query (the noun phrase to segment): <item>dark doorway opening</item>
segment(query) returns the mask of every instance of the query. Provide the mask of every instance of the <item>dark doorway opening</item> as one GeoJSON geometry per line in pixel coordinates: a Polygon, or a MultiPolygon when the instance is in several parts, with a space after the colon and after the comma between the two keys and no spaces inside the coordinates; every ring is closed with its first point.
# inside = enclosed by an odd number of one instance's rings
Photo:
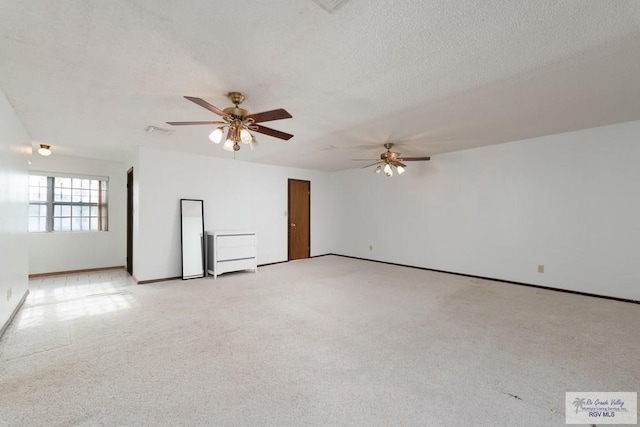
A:
{"type": "Polygon", "coordinates": [[[126,269],[129,274],[133,275],[133,168],[130,168],[127,173],[127,222],[126,253],[126,269]]]}

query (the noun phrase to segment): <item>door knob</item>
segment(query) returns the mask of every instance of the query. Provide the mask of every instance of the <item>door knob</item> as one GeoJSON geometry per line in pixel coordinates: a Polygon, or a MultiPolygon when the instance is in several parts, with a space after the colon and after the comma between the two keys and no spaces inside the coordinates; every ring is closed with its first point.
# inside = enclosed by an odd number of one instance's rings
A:
{"type": "Polygon", "coordinates": [[[291,225],[290,223],[291,227],[295,227],[296,226],[295,223],[291,223],[291,225]]]}

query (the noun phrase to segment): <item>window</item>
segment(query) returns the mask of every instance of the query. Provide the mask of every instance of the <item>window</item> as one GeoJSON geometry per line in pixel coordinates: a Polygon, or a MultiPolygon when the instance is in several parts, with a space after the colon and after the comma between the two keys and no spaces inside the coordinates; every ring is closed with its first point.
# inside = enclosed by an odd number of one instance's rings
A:
{"type": "Polygon", "coordinates": [[[108,227],[107,217],[107,178],[64,176],[30,175],[29,186],[29,232],[103,231],[107,231],[108,227]]]}

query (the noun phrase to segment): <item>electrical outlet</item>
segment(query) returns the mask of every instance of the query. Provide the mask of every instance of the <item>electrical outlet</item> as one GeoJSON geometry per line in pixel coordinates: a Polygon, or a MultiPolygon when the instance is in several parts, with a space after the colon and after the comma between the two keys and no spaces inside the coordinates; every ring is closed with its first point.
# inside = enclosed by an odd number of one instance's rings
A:
{"type": "Polygon", "coordinates": [[[12,288],[9,288],[7,291],[7,301],[10,301],[12,297],[12,288]]]}
{"type": "Polygon", "coordinates": [[[369,245],[369,250],[372,251],[373,249],[373,245],[369,245]]]}
{"type": "Polygon", "coordinates": [[[544,265],[538,265],[537,268],[537,272],[540,273],[544,273],[544,265]]]}

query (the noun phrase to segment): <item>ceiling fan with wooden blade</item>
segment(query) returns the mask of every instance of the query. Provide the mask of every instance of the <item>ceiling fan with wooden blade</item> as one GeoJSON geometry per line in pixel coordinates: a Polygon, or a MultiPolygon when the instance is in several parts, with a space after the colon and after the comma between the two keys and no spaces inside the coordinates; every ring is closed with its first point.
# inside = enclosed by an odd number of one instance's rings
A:
{"type": "Polygon", "coordinates": [[[260,125],[254,125],[255,127],[254,131],[257,132],[267,135],[285,140],[288,140],[293,137],[293,135],[260,125]]]}
{"type": "Polygon", "coordinates": [[[257,123],[283,119],[292,118],[291,114],[289,114],[286,110],[282,109],[273,110],[260,113],[250,114],[245,117],[248,118],[252,118],[256,124],[257,123]]]}
{"type": "Polygon", "coordinates": [[[379,175],[383,170],[386,176],[393,176],[393,170],[392,166],[396,168],[398,174],[403,174],[407,165],[402,162],[415,161],[426,161],[430,160],[430,157],[401,157],[401,153],[393,152],[390,149],[395,145],[392,143],[385,143],[384,146],[387,151],[382,153],[379,160],[373,159],[351,159],[355,161],[374,161],[376,162],[365,166],[362,169],[377,165],[377,167],[374,172],[379,175]]]}
{"type": "Polygon", "coordinates": [[[221,109],[200,98],[187,96],[185,98],[222,117],[223,121],[195,121],[165,122],[172,126],[192,125],[220,125],[208,137],[215,143],[220,143],[226,130],[227,137],[222,149],[229,151],[236,151],[240,149],[240,143],[252,145],[255,141],[255,137],[248,131],[253,131],[284,140],[290,140],[294,135],[257,124],[264,122],[292,118],[292,115],[282,108],[258,113],[250,113],[239,106],[244,101],[245,97],[241,92],[229,92],[227,96],[235,106],[221,109]]]}

